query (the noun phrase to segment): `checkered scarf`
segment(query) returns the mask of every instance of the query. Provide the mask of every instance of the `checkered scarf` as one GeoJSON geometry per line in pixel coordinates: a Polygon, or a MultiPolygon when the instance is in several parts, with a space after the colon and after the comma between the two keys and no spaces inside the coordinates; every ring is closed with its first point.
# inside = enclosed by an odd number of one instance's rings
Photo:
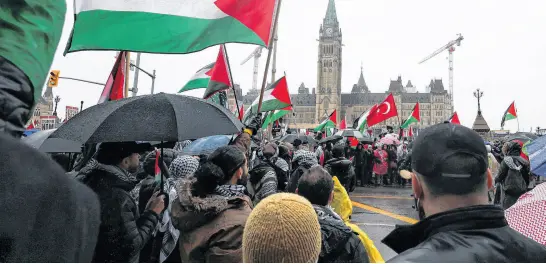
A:
{"type": "Polygon", "coordinates": [[[169,171],[171,175],[171,177],[175,179],[186,178],[192,176],[198,168],[199,166],[199,162],[196,158],[189,156],[179,156],[170,164],[169,171]]]}
{"type": "Polygon", "coordinates": [[[189,140],[184,140],[186,141],[178,142],[176,143],[173,149],[174,151],[178,152],[182,152],[183,149],[188,146],[193,142],[189,140]]]}
{"type": "Polygon", "coordinates": [[[244,196],[245,194],[245,187],[241,185],[221,185],[216,187],[215,192],[217,194],[225,197],[244,196]]]}
{"type": "Polygon", "coordinates": [[[315,153],[305,150],[299,150],[294,153],[293,162],[297,162],[299,165],[303,165],[304,167],[309,168],[314,165],[319,163],[318,162],[315,153]]]}

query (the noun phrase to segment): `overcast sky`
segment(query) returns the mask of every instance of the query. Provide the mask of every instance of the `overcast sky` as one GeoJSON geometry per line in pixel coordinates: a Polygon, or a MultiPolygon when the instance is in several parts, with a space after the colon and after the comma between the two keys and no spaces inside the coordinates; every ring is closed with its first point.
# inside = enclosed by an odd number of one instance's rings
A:
{"type": "MultiPolygon", "coordinates": [[[[419,61],[456,37],[460,32],[465,38],[454,54],[454,79],[455,109],[464,125],[471,127],[477,112],[477,102],[472,93],[477,87],[483,91],[482,108],[483,115],[492,129],[499,129],[502,115],[511,102],[515,99],[519,117],[520,130],[528,131],[532,127],[546,127],[546,122],[543,115],[546,111],[545,95],[546,57],[546,40],[544,36],[546,1],[464,0],[451,1],[443,0],[414,1],[400,0],[336,0],[337,15],[342,29],[344,46],[343,55],[342,92],[349,92],[358,79],[362,62],[366,83],[372,92],[383,92],[388,88],[389,80],[401,75],[405,84],[409,78],[422,92],[432,77],[443,78],[446,90],[448,86],[448,68],[447,51],[419,66],[419,61]]],[[[319,28],[326,11],[328,0],[283,0],[280,17],[277,74],[286,72],[291,93],[296,93],[301,81],[308,87],[316,87],[317,41],[319,28]]],[[[140,66],[149,71],[157,69],[156,92],[176,93],[198,69],[214,61],[219,47],[212,47],[201,52],[187,55],[166,55],[142,54],[140,66]]],[[[63,36],[51,69],[61,69],[61,76],[86,79],[98,82],[105,82],[115,60],[115,52],[84,51],[62,55],[73,25],[72,0],[67,0],[68,9],[63,36]]],[[[59,111],[63,117],[65,105],[79,106],[81,99],[85,101],[84,108],[96,104],[103,87],[62,79],[53,94],[60,96],[59,111]]],[[[231,44],[227,46],[235,82],[240,84],[245,94],[252,86],[252,60],[243,66],[239,65],[256,47],[251,45],[231,44]]],[[[139,77],[139,94],[150,93],[151,79],[141,73],[139,77]]],[[[517,121],[508,121],[505,128],[517,131],[517,121]]],[[[260,77],[265,65],[265,55],[260,63],[260,77]]]]}

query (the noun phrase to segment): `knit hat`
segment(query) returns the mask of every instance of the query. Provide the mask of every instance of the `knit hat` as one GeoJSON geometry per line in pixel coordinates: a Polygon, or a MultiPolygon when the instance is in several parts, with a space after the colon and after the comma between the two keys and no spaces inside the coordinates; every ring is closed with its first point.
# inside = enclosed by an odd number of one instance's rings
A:
{"type": "Polygon", "coordinates": [[[243,235],[243,262],[248,263],[317,263],[321,249],[321,234],[320,227],[316,213],[309,201],[299,195],[287,193],[278,193],[270,196],[262,200],[253,210],[247,220],[243,235]]]}

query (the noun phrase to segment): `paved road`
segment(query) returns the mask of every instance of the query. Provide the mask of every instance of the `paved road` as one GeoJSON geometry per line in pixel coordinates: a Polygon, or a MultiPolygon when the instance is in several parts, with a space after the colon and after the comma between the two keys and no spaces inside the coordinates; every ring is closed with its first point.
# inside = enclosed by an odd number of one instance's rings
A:
{"type": "Polygon", "coordinates": [[[381,242],[382,239],[393,230],[395,225],[399,225],[408,224],[416,222],[418,218],[418,214],[412,207],[414,202],[411,196],[411,187],[401,188],[388,187],[366,188],[359,187],[353,192],[349,194],[353,203],[353,209],[352,222],[356,224],[367,233],[381,253],[384,259],[388,260],[397,254],[381,242]]]}

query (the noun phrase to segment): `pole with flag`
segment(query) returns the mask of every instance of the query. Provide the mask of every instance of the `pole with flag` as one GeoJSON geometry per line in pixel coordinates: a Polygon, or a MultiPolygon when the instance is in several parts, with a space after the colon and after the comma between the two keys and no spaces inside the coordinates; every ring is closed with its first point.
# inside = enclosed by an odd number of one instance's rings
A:
{"type": "Polygon", "coordinates": [[[454,112],[450,118],[447,120],[451,123],[457,124],[459,125],[461,124],[459,120],[459,118],[457,112],[454,112]]]}
{"type": "Polygon", "coordinates": [[[419,103],[416,103],[410,115],[404,122],[401,126],[402,129],[404,129],[408,128],[411,124],[420,122],[420,116],[419,103]]]}
{"type": "Polygon", "coordinates": [[[505,112],[501,121],[501,129],[504,129],[505,121],[516,119],[518,122],[518,132],[519,130],[519,120],[517,114],[517,110],[515,106],[515,101],[513,101],[510,105],[505,112]]]}
{"type": "Polygon", "coordinates": [[[127,70],[130,68],[124,67],[128,59],[125,51],[121,51],[118,55],[115,63],[112,69],[99,99],[98,104],[104,103],[104,102],[122,99],[125,97],[124,91],[125,91],[128,74],[127,70]]]}
{"type": "Polygon", "coordinates": [[[130,60],[130,52],[128,51],[126,51],[125,66],[125,81],[124,96],[125,98],[128,97],[129,91],[129,78],[130,60]]]}
{"type": "Polygon", "coordinates": [[[329,128],[335,128],[337,124],[337,111],[335,108],[334,111],[322,122],[314,129],[314,132],[316,132],[328,129],[329,128]]]}
{"type": "Polygon", "coordinates": [[[387,98],[380,104],[375,106],[371,109],[366,121],[369,128],[370,127],[379,123],[387,120],[390,118],[398,116],[397,108],[392,93],[387,96],[387,98]]]}

